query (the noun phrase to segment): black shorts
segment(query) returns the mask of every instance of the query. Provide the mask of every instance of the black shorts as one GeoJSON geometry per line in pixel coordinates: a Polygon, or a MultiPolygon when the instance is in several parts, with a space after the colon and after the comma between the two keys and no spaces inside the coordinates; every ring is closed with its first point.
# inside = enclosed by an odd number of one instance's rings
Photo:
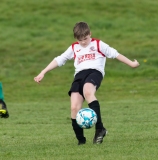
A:
{"type": "Polygon", "coordinates": [[[81,71],[75,75],[74,81],[73,81],[70,89],[68,93],[69,95],[70,96],[71,96],[71,92],[79,92],[83,97],[84,98],[83,92],[83,88],[84,84],[88,82],[88,83],[92,83],[95,87],[96,85],[96,89],[98,89],[100,87],[102,79],[103,79],[102,73],[97,70],[93,69],[89,69],[81,71]]]}

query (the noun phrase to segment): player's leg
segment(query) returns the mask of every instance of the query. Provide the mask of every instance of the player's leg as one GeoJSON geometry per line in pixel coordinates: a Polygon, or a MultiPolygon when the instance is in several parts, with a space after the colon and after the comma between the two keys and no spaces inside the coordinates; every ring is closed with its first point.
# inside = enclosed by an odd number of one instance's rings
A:
{"type": "Polygon", "coordinates": [[[9,113],[8,112],[7,107],[4,101],[4,97],[2,88],[2,84],[0,81],[0,117],[3,118],[8,118],[9,117],[9,113]]]}
{"type": "Polygon", "coordinates": [[[79,126],[76,121],[76,117],[77,113],[82,107],[83,102],[84,100],[82,96],[77,92],[71,92],[71,99],[70,97],[71,103],[71,112],[72,126],[75,133],[76,137],[78,140],[78,145],[85,144],[86,142],[86,138],[84,136],[83,129],[79,127],[79,126]]]}
{"type": "Polygon", "coordinates": [[[100,105],[95,95],[96,91],[99,87],[101,83],[102,79],[102,75],[97,71],[97,72],[95,72],[89,75],[85,81],[84,88],[83,86],[83,91],[85,99],[88,103],[89,107],[95,111],[97,115],[97,122],[95,127],[96,129],[95,135],[93,141],[93,143],[95,143],[99,144],[103,142],[103,139],[107,132],[103,125],[101,116],[100,105]]]}
{"type": "Polygon", "coordinates": [[[94,110],[96,112],[98,119],[97,117],[96,129],[102,129],[103,127],[102,119],[101,118],[100,105],[95,95],[96,91],[96,86],[95,86],[91,83],[85,83],[83,90],[85,99],[87,102],[90,108],[94,110]]]}
{"type": "Polygon", "coordinates": [[[3,90],[2,87],[2,83],[0,81],[0,99],[3,100],[4,100],[3,90]]]}

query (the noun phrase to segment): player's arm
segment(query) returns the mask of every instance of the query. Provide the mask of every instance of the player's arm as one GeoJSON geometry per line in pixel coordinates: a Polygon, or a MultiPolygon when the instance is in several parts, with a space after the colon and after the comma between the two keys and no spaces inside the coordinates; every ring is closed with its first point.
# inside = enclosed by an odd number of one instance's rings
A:
{"type": "Polygon", "coordinates": [[[47,67],[40,72],[40,74],[35,77],[34,78],[35,82],[40,83],[40,82],[44,77],[45,74],[51,70],[52,70],[58,67],[58,64],[56,60],[54,58],[48,65],[47,67]]]}
{"type": "Polygon", "coordinates": [[[59,67],[65,64],[67,60],[69,60],[73,58],[73,51],[71,45],[64,53],[57,57],[52,60],[52,62],[50,62],[46,68],[42,70],[38,76],[34,77],[35,82],[40,83],[40,82],[44,77],[45,74],[51,70],[52,70],[58,67],[59,65],[59,67]]]}
{"type": "Polygon", "coordinates": [[[58,64],[56,60],[54,58],[48,65],[48,66],[40,72],[43,74],[44,74],[50,71],[51,70],[52,70],[58,67],[58,64]]]}
{"type": "Polygon", "coordinates": [[[101,51],[105,54],[106,57],[111,58],[115,58],[124,63],[128,65],[133,68],[138,67],[139,66],[139,62],[136,60],[132,61],[123,55],[118,53],[117,50],[116,50],[105,43],[101,41],[100,44],[101,51]]]}
{"type": "Polygon", "coordinates": [[[139,66],[139,62],[138,61],[134,59],[134,61],[132,61],[123,55],[121,54],[120,54],[115,58],[122,62],[128,65],[133,68],[135,68],[139,66]]]}

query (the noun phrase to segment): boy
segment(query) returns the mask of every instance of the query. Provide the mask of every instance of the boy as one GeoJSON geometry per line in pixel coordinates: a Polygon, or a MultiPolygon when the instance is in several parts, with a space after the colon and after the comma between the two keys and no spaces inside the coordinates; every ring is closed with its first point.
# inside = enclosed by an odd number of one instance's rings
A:
{"type": "Polygon", "coordinates": [[[97,39],[91,38],[91,34],[90,29],[87,23],[83,22],[79,22],[75,24],[73,29],[74,37],[77,41],[70,46],[64,53],[57,57],[53,59],[51,63],[44,69],[43,69],[39,75],[33,79],[38,83],[42,80],[47,72],[65,64],[67,60],[74,59],[74,65],[75,69],[74,80],[68,93],[70,97],[71,105],[71,114],[72,126],[77,139],[78,139],[78,145],[85,144],[87,139],[84,136],[83,129],[78,126],[76,122],[76,114],[82,107],[84,100],[88,103],[88,106],[96,112],[98,119],[95,128],[95,133],[93,141],[94,144],[101,144],[105,135],[107,134],[107,131],[103,124],[101,116],[100,107],[99,103],[95,95],[96,91],[100,86],[105,73],[104,72],[105,65],[106,61],[106,57],[111,58],[115,58],[133,68],[138,67],[139,63],[138,64],[137,60],[132,61],[120,54],[114,49],[102,41],[97,39]]]}
{"type": "Polygon", "coordinates": [[[0,81],[0,117],[3,118],[8,118],[9,117],[9,113],[8,112],[7,107],[4,101],[4,97],[2,88],[2,84],[0,81]]]}

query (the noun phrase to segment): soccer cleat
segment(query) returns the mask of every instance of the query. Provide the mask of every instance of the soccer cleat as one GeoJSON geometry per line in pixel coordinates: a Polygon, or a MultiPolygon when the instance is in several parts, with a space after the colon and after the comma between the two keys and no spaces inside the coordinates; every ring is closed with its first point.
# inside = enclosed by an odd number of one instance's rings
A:
{"type": "Polygon", "coordinates": [[[86,138],[84,136],[84,139],[78,141],[78,145],[82,145],[86,143],[86,138]]]}
{"type": "Polygon", "coordinates": [[[0,117],[3,118],[8,118],[9,117],[9,113],[8,113],[6,104],[5,103],[1,98],[0,100],[0,117]]]}
{"type": "Polygon", "coordinates": [[[101,144],[103,141],[104,136],[106,136],[107,132],[108,131],[104,128],[102,129],[96,129],[95,135],[93,140],[93,144],[101,144]]]}
{"type": "Polygon", "coordinates": [[[79,141],[78,144],[78,145],[82,145],[86,143],[86,141],[82,142],[83,141],[79,141]]]}

